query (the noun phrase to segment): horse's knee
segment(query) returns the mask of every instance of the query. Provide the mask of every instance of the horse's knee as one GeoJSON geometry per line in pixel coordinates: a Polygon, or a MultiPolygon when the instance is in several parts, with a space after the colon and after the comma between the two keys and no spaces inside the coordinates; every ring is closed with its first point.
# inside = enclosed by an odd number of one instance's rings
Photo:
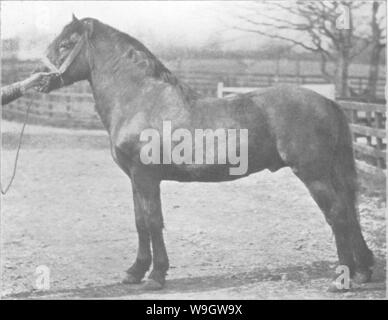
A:
{"type": "Polygon", "coordinates": [[[152,215],[148,215],[146,218],[146,223],[147,229],[150,233],[151,235],[155,233],[156,232],[160,232],[163,228],[163,219],[161,214],[156,215],[156,214],[152,215]]]}
{"type": "Polygon", "coordinates": [[[144,217],[139,215],[136,215],[135,218],[135,222],[136,228],[139,234],[140,233],[148,233],[148,230],[146,222],[144,217]]]}

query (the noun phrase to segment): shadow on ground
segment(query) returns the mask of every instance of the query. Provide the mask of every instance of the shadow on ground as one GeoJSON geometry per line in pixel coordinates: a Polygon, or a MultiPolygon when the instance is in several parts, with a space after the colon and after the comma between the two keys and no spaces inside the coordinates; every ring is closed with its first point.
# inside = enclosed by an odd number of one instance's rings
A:
{"type": "MultiPolygon", "coordinates": [[[[322,279],[327,279],[327,284],[334,275],[332,262],[324,261],[317,261],[310,265],[298,266],[289,266],[270,270],[266,268],[256,268],[249,272],[245,272],[236,274],[226,274],[210,276],[182,278],[167,280],[165,289],[152,293],[162,296],[166,294],[177,293],[181,294],[188,293],[203,292],[230,288],[234,288],[246,285],[252,285],[267,281],[292,281],[301,285],[311,285],[311,280],[322,279]]],[[[7,296],[3,298],[10,299],[57,299],[76,298],[80,299],[117,298],[132,296],[136,299],[137,295],[148,293],[142,288],[142,284],[136,285],[127,285],[120,283],[114,283],[109,285],[97,286],[89,286],[81,288],[53,290],[48,292],[30,291],[7,296]]],[[[385,282],[386,278],[386,261],[380,258],[376,260],[372,282],[364,286],[361,286],[356,289],[352,289],[352,292],[374,292],[386,290],[385,282]]]]}

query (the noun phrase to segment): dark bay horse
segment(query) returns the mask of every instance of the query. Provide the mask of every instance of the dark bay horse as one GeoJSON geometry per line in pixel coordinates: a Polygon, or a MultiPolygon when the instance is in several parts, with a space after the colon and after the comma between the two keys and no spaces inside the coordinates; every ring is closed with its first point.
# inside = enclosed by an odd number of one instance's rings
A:
{"type": "MultiPolygon", "coordinates": [[[[83,80],[88,80],[92,89],[97,111],[110,137],[112,155],[115,161],[128,176],[132,184],[138,242],[137,258],[127,272],[125,283],[140,283],[153,261],[153,268],[145,285],[149,289],[159,289],[163,287],[169,263],[163,236],[163,220],[161,207],[160,186],[162,180],[215,182],[236,179],[266,169],[273,171],[288,166],[305,185],[324,214],[334,233],[340,265],[348,266],[352,278],[362,282],[370,281],[373,256],[363,237],[358,219],[356,200],[357,180],[350,130],[344,114],[336,103],[310,90],[287,86],[281,86],[225,99],[203,97],[177,79],[145,46],[132,37],[94,19],[88,18],[80,20],[74,17],[72,22],[65,26],[61,33],[49,46],[47,57],[56,70],[61,70],[61,77],[52,80],[45,92],[83,80]],[[163,134],[163,121],[170,121],[173,129],[183,128],[192,134],[197,129],[245,129],[249,132],[248,141],[239,141],[239,148],[246,142],[248,149],[248,168],[242,175],[231,175],[229,170],[233,165],[229,162],[222,164],[195,164],[187,162],[178,163],[144,164],[139,157],[145,143],[139,139],[142,131],[152,128],[163,134]]],[[[217,152],[212,155],[217,158],[217,152]]]]}

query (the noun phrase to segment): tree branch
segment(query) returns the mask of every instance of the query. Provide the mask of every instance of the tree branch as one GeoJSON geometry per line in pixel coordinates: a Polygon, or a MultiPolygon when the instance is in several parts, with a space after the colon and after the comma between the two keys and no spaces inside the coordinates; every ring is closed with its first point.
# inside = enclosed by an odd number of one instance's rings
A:
{"type": "Polygon", "coordinates": [[[306,49],[307,50],[316,52],[317,50],[317,48],[311,47],[300,41],[295,40],[291,38],[287,38],[287,37],[276,34],[273,34],[265,32],[260,30],[254,29],[244,28],[238,27],[234,27],[234,29],[238,30],[252,33],[256,33],[264,36],[267,37],[273,38],[290,42],[294,44],[295,45],[300,46],[306,49]]]}

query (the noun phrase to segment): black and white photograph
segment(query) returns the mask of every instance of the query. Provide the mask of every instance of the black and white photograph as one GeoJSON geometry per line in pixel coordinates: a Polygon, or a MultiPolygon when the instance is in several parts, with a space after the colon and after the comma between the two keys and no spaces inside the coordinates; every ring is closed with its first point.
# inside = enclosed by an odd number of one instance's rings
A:
{"type": "Polygon", "coordinates": [[[1,200],[0,223],[0,300],[149,300],[140,311],[151,319],[161,314],[176,319],[185,315],[245,315],[245,300],[387,300],[386,125],[386,1],[259,0],[255,1],[1,1],[1,200]],[[190,306],[163,307],[159,301],[191,300],[190,306]],[[210,307],[194,300],[214,301],[210,307]]]}

